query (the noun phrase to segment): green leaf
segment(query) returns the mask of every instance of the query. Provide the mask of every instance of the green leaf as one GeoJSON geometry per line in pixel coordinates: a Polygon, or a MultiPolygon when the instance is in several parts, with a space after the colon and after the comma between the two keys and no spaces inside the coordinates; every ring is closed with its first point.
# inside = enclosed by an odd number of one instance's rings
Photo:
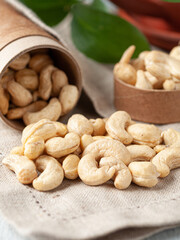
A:
{"type": "Polygon", "coordinates": [[[94,0],[91,5],[91,7],[94,7],[92,8],[97,9],[105,12],[109,12],[106,2],[103,0],[94,0]]]}
{"type": "Polygon", "coordinates": [[[80,1],[78,0],[36,0],[20,0],[22,3],[26,5],[34,11],[41,19],[43,21],[47,24],[51,26],[58,24],[67,14],[70,10],[72,5],[80,1]]]}
{"type": "Polygon", "coordinates": [[[164,0],[162,1],[169,2],[180,3],[180,0],[164,0]]]}
{"type": "Polygon", "coordinates": [[[71,25],[72,25],[71,32],[73,41],[77,48],[87,56],[97,61],[107,63],[114,63],[118,61],[125,50],[128,46],[133,44],[136,45],[136,51],[134,56],[137,56],[141,51],[149,49],[149,45],[146,39],[142,33],[129,23],[117,16],[113,15],[97,10],[90,6],[81,4],[77,4],[72,7],[73,19],[71,25]]]}

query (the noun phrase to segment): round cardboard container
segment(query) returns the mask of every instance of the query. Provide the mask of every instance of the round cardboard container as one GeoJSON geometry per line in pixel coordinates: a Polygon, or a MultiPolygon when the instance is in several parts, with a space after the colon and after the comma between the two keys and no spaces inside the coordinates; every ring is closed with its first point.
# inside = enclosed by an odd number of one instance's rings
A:
{"type": "MultiPolygon", "coordinates": [[[[82,78],[80,70],[78,64],[67,48],[65,48],[63,44],[55,38],[25,17],[18,12],[5,2],[0,1],[1,5],[0,12],[0,18],[1,22],[0,29],[0,63],[0,80],[10,63],[17,57],[25,53],[33,50],[42,49],[48,49],[49,53],[53,60],[54,65],[58,67],[66,73],[70,84],[76,85],[79,91],[79,98],[81,93],[82,87],[82,78]]],[[[8,120],[1,112],[0,115],[1,119],[10,126],[18,130],[22,130],[25,126],[21,120],[8,120]]]]}
{"type": "Polygon", "coordinates": [[[120,80],[114,78],[114,103],[117,110],[122,110],[127,112],[131,115],[132,119],[144,122],[158,124],[166,124],[171,123],[180,122],[180,90],[171,91],[159,90],[156,89],[152,90],[147,90],[139,89],[131,85],[127,84],[120,80]]]}

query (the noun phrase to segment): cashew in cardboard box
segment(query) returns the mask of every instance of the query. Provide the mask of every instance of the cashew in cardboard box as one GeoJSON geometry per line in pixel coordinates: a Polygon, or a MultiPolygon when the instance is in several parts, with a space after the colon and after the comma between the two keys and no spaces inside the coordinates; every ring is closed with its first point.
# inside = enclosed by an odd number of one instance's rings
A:
{"type": "Polygon", "coordinates": [[[25,156],[21,156],[16,154],[10,154],[10,155],[4,158],[2,162],[5,165],[11,170],[15,172],[17,177],[20,182],[24,184],[28,184],[32,183],[32,182],[37,176],[36,167],[33,161],[29,159],[25,156]]]}
{"type": "Polygon", "coordinates": [[[68,78],[65,72],[61,70],[57,69],[58,70],[53,71],[51,78],[52,76],[52,91],[51,95],[54,97],[58,97],[61,89],[63,87],[66,85],[68,85],[68,78]]]}
{"type": "Polygon", "coordinates": [[[131,143],[133,139],[131,135],[126,131],[126,127],[127,128],[129,124],[130,126],[131,119],[130,115],[127,112],[123,111],[118,111],[114,113],[109,117],[109,118],[106,123],[106,130],[111,137],[115,139],[120,141],[125,144],[129,144],[131,143]]]}
{"type": "Polygon", "coordinates": [[[137,77],[135,87],[142,89],[153,89],[151,82],[146,78],[144,71],[140,70],[138,70],[137,73],[137,77]]]}
{"type": "Polygon", "coordinates": [[[78,176],[78,166],[80,159],[77,155],[73,154],[68,155],[64,160],[63,159],[62,167],[64,171],[65,176],[67,179],[71,179],[73,180],[77,178],[78,176]]]}
{"type": "Polygon", "coordinates": [[[53,62],[49,55],[48,54],[38,53],[40,54],[36,54],[32,56],[29,62],[29,67],[34,70],[34,71],[38,73],[41,72],[42,69],[47,66],[51,64],[53,64],[53,62]]]}
{"type": "Polygon", "coordinates": [[[154,187],[158,182],[158,177],[159,175],[157,171],[155,166],[150,162],[133,162],[128,165],[130,166],[128,166],[131,172],[132,176],[132,181],[136,184],[143,187],[154,187]]]}
{"type": "Polygon", "coordinates": [[[48,191],[58,187],[62,182],[64,177],[64,173],[60,163],[54,158],[46,155],[43,155],[38,158],[35,163],[38,170],[38,171],[42,172],[39,177],[34,180],[33,183],[33,187],[39,191],[48,191]]]}
{"type": "Polygon", "coordinates": [[[10,98],[8,93],[1,85],[0,83],[0,111],[1,111],[3,115],[7,114],[9,106],[9,100],[10,98]]]}
{"type": "Polygon", "coordinates": [[[22,55],[13,60],[10,64],[9,67],[15,70],[19,70],[24,69],[29,62],[30,60],[30,54],[28,53],[26,53],[22,55]]]}
{"type": "Polygon", "coordinates": [[[16,81],[20,84],[25,88],[32,91],[36,90],[38,88],[39,80],[38,82],[38,77],[37,73],[34,70],[26,68],[21,70],[15,73],[15,77],[16,81]]]}
{"type": "Polygon", "coordinates": [[[168,176],[170,172],[171,169],[174,169],[180,167],[180,147],[170,147],[168,148],[167,148],[158,153],[151,161],[156,167],[158,172],[160,173],[160,177],[162,178],[168,176]]]}

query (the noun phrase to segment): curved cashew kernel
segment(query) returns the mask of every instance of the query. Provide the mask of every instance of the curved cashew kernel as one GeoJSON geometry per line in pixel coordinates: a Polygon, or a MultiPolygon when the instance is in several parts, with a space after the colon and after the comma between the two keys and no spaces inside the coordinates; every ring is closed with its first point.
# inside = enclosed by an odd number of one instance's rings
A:
{"type": "Polygon", "coordinates": [[[179,132],[175,130],[170,128],[171,129],[168,129],[162,132],[162,135],[164,142],[165,145],[170,146],[180,147],[180,132],[179,132]]]}
{"type": "Polygon", "coordinates": [[[131,159],[129,151],[126,148],[122,143],[116,140],[110,139],[101,139],[103,140],[99,140],[92,143],[86,147],[83,153],[83,156],[90,153],[94,154],[94,155],[97,161],[98,160],[103,157],[114,157],[123,162],[127,165],[131,162],[131,159]]]}
{"type": "Polygon", "coordinates": [[[176,85],[174,81],[172,80],[165,80],[165,82],[163,84],[163,89],[166,90],[170,91],[175,90],[175,86],[176,88],[175,84],[176,85]]]}
{"type": "Polygon", "coordinates": [[[114,167],[104,166],[100,168],[98,168],[98,164],[95,158],[95,155],[93,154],[87,154],[83,157],[82,157],[79,163],[78,168],[78,173],[80,178],[85,184],[90,185],[98,185],[102,184],[106,182],[112,178],[115,172],[115,168],[114,167]]]}
{"type": "Polygon", "coordinates": [[[38,158],[35,163],[38,170],[38,171],[42,172],[39,177],[36,178],[33,182],[33,186],[36,190],[41,191],[48,191],[58,187],[62,182],[64,177],[64,173],[60,163],[54,158],[46,155],[43,155],[38,158]]]}
{"type": "Polygon", "coordinates": [[[160,173],[160,177],[163,178],[169,175],[171,169],[174,169],[180,167],[180,148],[178,147],[169,147],[171,148],[167,148],[158,153],[151,161],[156,167],[158,172],[160,173]]]}
{"type": "Polygon", "coordinates": [[[162,82],[160,81],[154,76],[149,72],[147,71],[145,71],[144,74],[146,78],[151,84],[153,88],[158,89],[162,87],[162,82]]]}
{"type": "Polygon", "coordinates": [[[29,67],[35,71],[35,72],[39,73],[42,69],[48,65],[53,64],[53,62],[49,55],[45,54],[36,54],[30,59],[29,66],[29,67]]]}
{"type": "Polygon", "coordinates": [[[85,134],[91,135],[93,132],[93,126],[91,122],[84,116],[80,114],[76,114],[72,115],[69,119],[67,124],[67,128],[69,132],[74,132],[78,134],[80,136],[84,135],[85,134]]]}
{"type": "Polygon", "coordinates": [[[28,112],[35,112],[40,110],[46,106],[47,104],[47,102],[43,101],[39,101],[35,102],[25,107],[19,108],[14,108],[8,111],[7,116],[7,118],[12,120],[13,119],[18,119],[22,118],[25,113],[28,112]]]}
{"type": "Polygon", "coordinates": [[[53,65],[49,65],[44,68],[43,69],[40,73],[39,82],[39,96],[44,100],[48,100],[51,94],[52,88],[51,76],[53,71],[56,69],[53,65]]]}
{"type": "Polygon", "coordinates": [[[155,166],[150,162],[133,162],[128,165],[130,166],[128,166],[131,172],[132,176],[132,181],[136,184],[143,187],[154,187],[158,182],[158,178],[159,174],[157,171],[155,166]]]}
{"type": "Polygon", "coordinates": [[[10,154],[10,155],[4,158],[2,162],[5,165],[11,170],[15,172],[17,177],[20,182],[24,184],[28,184],[32,183],[32,182],[37,176],[36,167],[33,161],[29,159],[25,156],[21,156],[16,154],[10,154]]]}
{"type": "Polygon", "coordinates": [[[150,161],[156,154],[156,152],[150,147],[146,145],[129,145],[131,146],[127,146],[127,150],[130,152],[131,158],[131,162],[136,161],[150,161]]]}
{"type": "Polygon", "coordinates": [[[17,72],[16,71],[15,77],[16,81],[20,84],[25,88],[29,90],[35,91],[38,87],[38,76],[36,72],[35,71],[31,69],[26,68],[21,70],[17,72]]]}
{"type": "Polygon", "coordinates": [[[160,144],[162,142],[161,131],[161,130],[154,125],[152,124],[145,124],[138,123],[131,125],[127,128],[127,132],[133,137],[133,143],[143,145],[147,145],[151,147],[155,147],[155,146],[160,144]]]}
{"type": "Polygon", "coordinates": [[[10,69],[7,69],[7,71],[2,77],[0,80],[0,82],[3,88],[6,89],[7,87],[7,83],[12,80],[14,80],[14,71],[10,69]]]}
{"type": "Polygon", "coordinates": [[[28,90],[18,83],[13,80],[12,80],[7,83],[7,89],[10,94],[12,98],[11,99],[13,103],[17,106],[22,107],[26,106],[31,103],[33,99],[32,98],[32,94],[28,90]]]}
{"type": "Polygon", "coordinates": [[[50,120],[54,121],[58,120],[61,114],[61,105],[57,98],[52,98],[47,106],[40,110],[41,111],[33,112],[28,112],[24,114],[23,119],[24,123],[27,125],[38,122],[40,120],[45,118],[50,120]]]}
{"type": "Polygon", "coordinates": [[[67,179],[71,179],[73,180],[77,178],[78,176],[78,166],[80,159],[77,155],[73,154],[71,154],[69,155],[65,158],[63,162],[62,167],[64,171],[65,176],[67,179]]]}
{"type": "Polygon", "coordinates": [[[92,123],[93,127],[93,131],[92,135],[95,136],[101,136],[105,134],[106,133],[105,124],[104,120],[100,118],[96,118],[98,119],[90,119],[89,121],[92,123]]]}
{"type": "Polygon", "coordinates": [[[59,137],[55,137],[50,139],[46,141],[45,148],[47,154],[53,157],[58,158],[62,157],[74,152],[79,146],[80,142],[80,140],[79,136],[75,133],[69,133],[63,138],[59,137]]]}
{"type": "Polygon", "coordinates": [[[153,89],[151,82],[147,79],[144,73],[144,71],[140,70],[138,70],[137,73],[137,78],[135,86],[136,87],[140,89],[153,89]]]}
{"type": "Polygon", "coordinates": [[[81,136],[80,141],[80,147],[83,152],[84,150],[87,146],[93,142],[94,142],[94,140],[92,136],[87,134],[85,134],[81,136]]]}
{"type": "Polygon", "coordinates": [[[174,47],[170,52],[169,55],[174,58],[178,60],[180,60],[180,46],[178,46],[174,47]]]}
{"type": "Polygon", "coordinates": [[[9,66],[11,68],[15,70],[19,70],[24,69],[29,62],[30,61],[30,57],[29,53],[26,53],[22,55],[13,60],[9,66]]]}
{"type": "Polygon", "coordinates": [[[65,125],[61,123],[54,122],[47,119],[43,119],[38,122],[37,123],[28,125],[26,128],[24,128],[21,141],[23,145],[28,141],[28,139],[34,136],[38,136],[43,138],[44,140],[45,141],[53,137],[59,136],[64,137],[67,132],[67,129],[65,125]]]}
{"type": "Polygon", "coordinates": [[[73,109],[76,104],[78,100],[79,94],[78,88],[76,86],[72,85],[66,85],[63,87],[62,88],[60,92],[59,99],[62,106],[62,114],[61,114],[62,116],[69,112],[69,111],[73,109]]]}
{"type": "Polygon", "coordinates": [[[6,115],[8,111],[9,105],[9,95],[5,89],[1,86],[1,83],[0,86],[0,110],[4,116],[5,115],[6,115]]]}
{"type": "Polygon", "coordinates": [[[104,157],[103,159],[102,157],[99,163],[100,168],[101,167],[106,166],[113,167],[117,170],[116,171],[113,178],[114,178],[114,184],[117,189],[124,189],[128,188],[131,183],[132,179],[132,176],[130,172],[128,167],[121,161],[113,157],[104,157]]]}
{"type": "Polygon", "coordinates": [[[140,70],[141,70],[145,71],[145,67],[144,60],[143,58],[135,58],[137,59],[132,59],[130,62],[130,64],[137,70],[135,71],[140,70]]]}
{"type": "Polygon", "coordinates": [[[131,65],[127,63],[117,63],[114,67],[113,73],[114,71],[114,77],[125,82],[126,83],[133,85],[135,85],[136,81],[136,72],[135,68],[131,65]]]}
{"type": "Polygon", "coordinates": [[[157,145],[153,148],[156,153],[156,154],[160,152],[168,147],[167,145],[157,145]]]}
{"type": "Polygon", "coordinates": [[[131,121],[131,117],[130,116],[127,112],[123,111],[118,111],[114,113],[109,117],[109,118],[106,123],[106,130],[111,137],[122,142],[124,144],[129,144],[131,143],[133,139],[131,135],[125,130],[128,125],[129,125],[131,121]]]}
{"type": "Polygon", "coordinates": [[[29,159],[34,160],[39,157],[39,156],[43,154],[45,148],[45,144],[43,138],[42,138],[38,136],[34,136],[30,138],[29,138],[25,144],[24,149],[24,155],[29,158],[29,159]]]}
{"type": "Polygon", "coordinates": [[[23,155],[24,155],[24,150],[23,146],[17,146],[13,148],[12,149],[10,152],[10,154],[23,155]]]}
{"type": "Polygon", "coordinates": [[[103,136],[94,136],[91,138],[95,141],[103,139],[113,139],[111,136],[107,135],[103,136]]]}
{"type": "Polygon", "coordinates": [[[126,49],[122,56],[120,60],[120,63],[129,63],[129,62],[133,55],[136,47],[133,45],[132,45],[126,49]]]}
{"type": "Polygon", "coordinates": [[[151,52],[149,51],[143,51],[139,54],[138,58],[145,59],[145,57],[151,52]]]}
{"type": "Polygon", "coordinates": [[[51,78],[52,76],[52,91],[51,95],[55,97],[58,97],[61,89],[63,87],[66,85],[68,85],[68,80],[67,76],[64,71],[58,69],[54,71],[53,72],[51,78]]]}

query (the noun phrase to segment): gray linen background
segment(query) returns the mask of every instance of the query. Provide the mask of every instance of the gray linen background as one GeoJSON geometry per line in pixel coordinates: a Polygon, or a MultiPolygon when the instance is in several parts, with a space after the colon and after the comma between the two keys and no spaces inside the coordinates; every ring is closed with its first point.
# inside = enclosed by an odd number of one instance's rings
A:
{"type": "MultiPolygon", "coordinates": [[[[19,132],[10,128],[0,121],[0,211],[7,221],[13,225],[19,233],[37,239],[55,238],[62,239],[93,239],[99,237],[103,239],[140,239],[153,233],[162,230],[168,225],[176,225],[180,223],[180,169],[174,170],[167,178],[159,180],[159,184],[155,188],[149,189],[141,188],[132,184],[126,191],[120,191],[115,189],[112,182],[96,187],[85,186],[80,180],[73,181],[65,180],[56,190],[46,193],[38,192],[29,186],[25,186],[19,183],[15,178],[15,174],[3,166],[1,162],[4,156],[8,154],[11,148],[19,144],[21,135],[19,132]]],[[[97,112],[102,116],[108,116],[114,111],[113,102],[113,92],[112,69],[108,67],[88,59],[76,50],[72,43],[70,38],[69,17],[54,29],[56,32],[46,26],[34,16],[31,11],[15,1],[7,0],[35,22],[56,36],[57,36],[57,31],[77,60],[81,67],[84,81],[83,85],[86,92],[90,98],[97,112]]],[[[180,124],[174,124],[161,126],[162,130],[172,126],[175,130],[180,130],[180,124]]]]}

